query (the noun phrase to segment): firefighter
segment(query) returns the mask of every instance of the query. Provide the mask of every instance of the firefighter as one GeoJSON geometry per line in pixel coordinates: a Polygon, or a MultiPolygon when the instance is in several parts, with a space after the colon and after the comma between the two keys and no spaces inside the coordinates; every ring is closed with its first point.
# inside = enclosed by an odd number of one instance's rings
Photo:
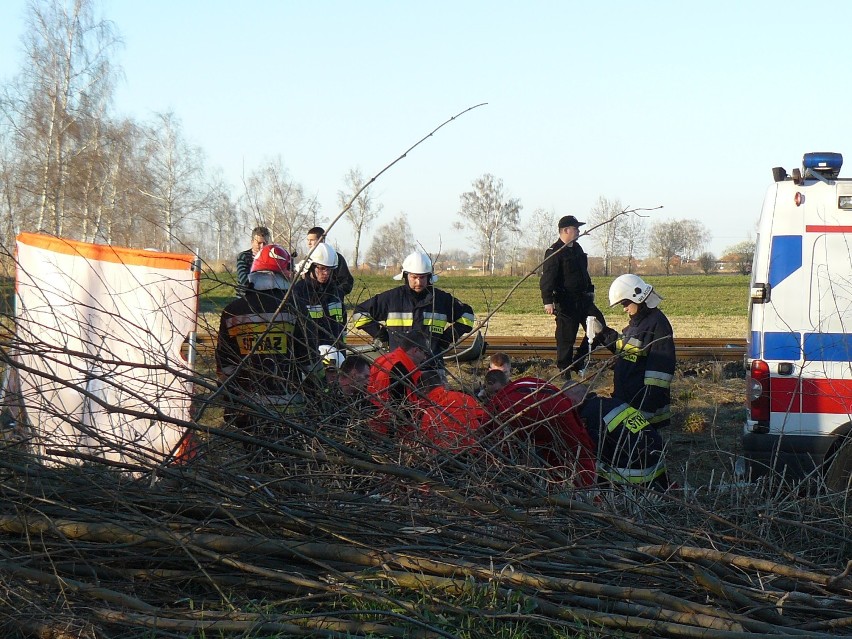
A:
{"type": "Polygon", "coordinates": [[[584,421],[590,437],[597,447],[597,474],[600,483],[621,484],[650,487],[659,490],[666,490],[670,487],[663,455],[664,450],[662,438],[656,428],[650,424],[640,411],[619,398],[598,396],[583,385],[568,382],[563,389],[584,421]]]}
{"type": "Polygon", "coordinates": [[[414,252],[406,257],[402,265],[402,272],[393,279],[404,281],[402,285],[376,295],[357,305],[353,313],[354,326],[368,333],[381,346],[389,345],[392,350],[399,345],[397,337],[403,331],[421,331],[430,337],[432,353],[436,359],[435,365],[439,366],[441,354],[462,336],[472,330],[475,320],[472,308],[446,292],[432,285],[439,277],[433,273],[432,261],[424,252],[414,252]]]}
{"type": "Polygon", "coordinates": [[[290,286],[291,258],[287,250],[275,243],[262,248],[252,263],[246,295],[231,302],[222,310],[216,350],[217,372],[221,383],[226,385],[233,401],[226,410],[226,419],[252,436],[279,439],[280,424],[271,414],[298,412],[303,407],[302,382],[304,375],[315,368],[317,346],[308,329],[306,319],[291,299],[284,300],[290,286]]]}
{"type": "Polygon", "coordinates": [[[621,304],[630,319],[628,325],[621,334],[610,328],[596,324],[593,329],[595,336],[594,343],[603,345],[618,356],[614,366],[613,396],[639,410],[648,422],[658,429],[670,424],[671,412],[670,387],[675,371],[676,357],[672,327],[666,316],[658,307],[662,299],[642,278],[634,274],[624,274],[614,280],[609,291],[610,306],[621,304]]]}
{"type": "Polygon", "coordinates": [[[339,366],[342,361],[342,354],[347,316],[342,293],[335,281],[333,275],[339,264],[338,255],[333,247],[325,243],[319,243],[303,265],[304,276],[294,284],[292,294],[296,303],[312,324],[319,348],[329,365],[339,366]]]}

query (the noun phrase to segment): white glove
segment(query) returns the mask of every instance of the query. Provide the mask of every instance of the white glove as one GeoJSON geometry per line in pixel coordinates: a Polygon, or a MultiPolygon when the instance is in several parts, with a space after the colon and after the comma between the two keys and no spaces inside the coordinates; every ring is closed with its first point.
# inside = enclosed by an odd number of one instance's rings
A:
{"type": "Polygon", "coordinates": [[[603,330],[603,326],[599,320],[594,316],[588,316],[586,319],[586,330],[588,341],[591,343],[603,330]]]}

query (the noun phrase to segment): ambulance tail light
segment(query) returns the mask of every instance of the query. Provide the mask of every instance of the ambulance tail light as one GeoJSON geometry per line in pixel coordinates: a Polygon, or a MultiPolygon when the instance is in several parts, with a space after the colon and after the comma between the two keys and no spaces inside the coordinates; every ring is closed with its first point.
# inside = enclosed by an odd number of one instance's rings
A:
{"type": "Polygon", "coordinates": [[[756,432],[764,431],[768,426],[770,415],[770,376],[768,363],[761,360],[753,360],[749,368],[749,373],[747,381],[747,397],[751,420],[757,423],[755,427],[756,432]]]}

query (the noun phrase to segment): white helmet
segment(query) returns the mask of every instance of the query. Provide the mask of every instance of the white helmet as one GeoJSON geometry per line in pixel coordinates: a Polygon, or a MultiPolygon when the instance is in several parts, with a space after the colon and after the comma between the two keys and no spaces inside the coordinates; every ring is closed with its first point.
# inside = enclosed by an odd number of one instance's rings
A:
{"type": "Polygon", "coordinates": [[[318,348],[322,362],[325,367],[329,367],[340,368],[345,358],[344,354],[338,349],[329,345],[319,345],[318,348]]]}
{"type": "Polygon", "coordinates": [[[402,280],[406,273],[421,274],[430,274],[430,283],[437,281],[438,276],[433,274],[433,267],[432,262],[428,255],[419,251],[415,251],[407,256],[402,263],[402,272],[394,276],[394,280],[402,280]]]}
{"type": "Polygon", "coordinates": [[[328,267],[333,269],[338,267],[339,262],[337,253],[333,247],[325,243],[320,243],[315,246],[310,255],[304,262],[303,269],[306,271],[314,264],[328,267]]]}
{"type": "Polygon", "coordinates": [[[623,274],[615,279],[612,283],[609,290],[609,296],[610,306],[614,306],[624,300],[637,303],[638,304],[643,302],[650,308],[656,308],[662,299],[653,289],[653,285],[647,284],[640,276],[633,274],[623,274]]]}

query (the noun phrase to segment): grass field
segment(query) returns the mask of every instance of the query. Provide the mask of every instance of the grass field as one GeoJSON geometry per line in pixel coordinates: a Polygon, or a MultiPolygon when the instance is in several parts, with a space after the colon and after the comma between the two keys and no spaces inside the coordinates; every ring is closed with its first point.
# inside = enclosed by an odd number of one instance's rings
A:
{"type": "MultiPolygon", "coordinates": [[[[648,277],[649,281],[664,298],[662,308],[671,321],[678,337],[723,337],[740,338],[745,337],[749,278],[741,275],[685,275],[648,277]]],[[[478,319],[482,320],[494,312],[489,324],[489,333],[497,335],[548,335],[553,333],[553,319],[543,313],[537,276],[523,280],[514,277],[442,276],[436,285],[473,306],[478,319]]],[[[218,314],[224,305],[233,298],[233,281],[229,276],[220,274],[205,274],[202,280],[201,312],[218,314]]],[[[357,275],[353,293],[346,299],[350,308],[373,295],[400,284],[387,275],[357,275]]],[[[621,307],[609,308],[607,294],[613,277],[595,277],[596,302],[610,324],[620,328],[627,322],[621,307]]]]}

